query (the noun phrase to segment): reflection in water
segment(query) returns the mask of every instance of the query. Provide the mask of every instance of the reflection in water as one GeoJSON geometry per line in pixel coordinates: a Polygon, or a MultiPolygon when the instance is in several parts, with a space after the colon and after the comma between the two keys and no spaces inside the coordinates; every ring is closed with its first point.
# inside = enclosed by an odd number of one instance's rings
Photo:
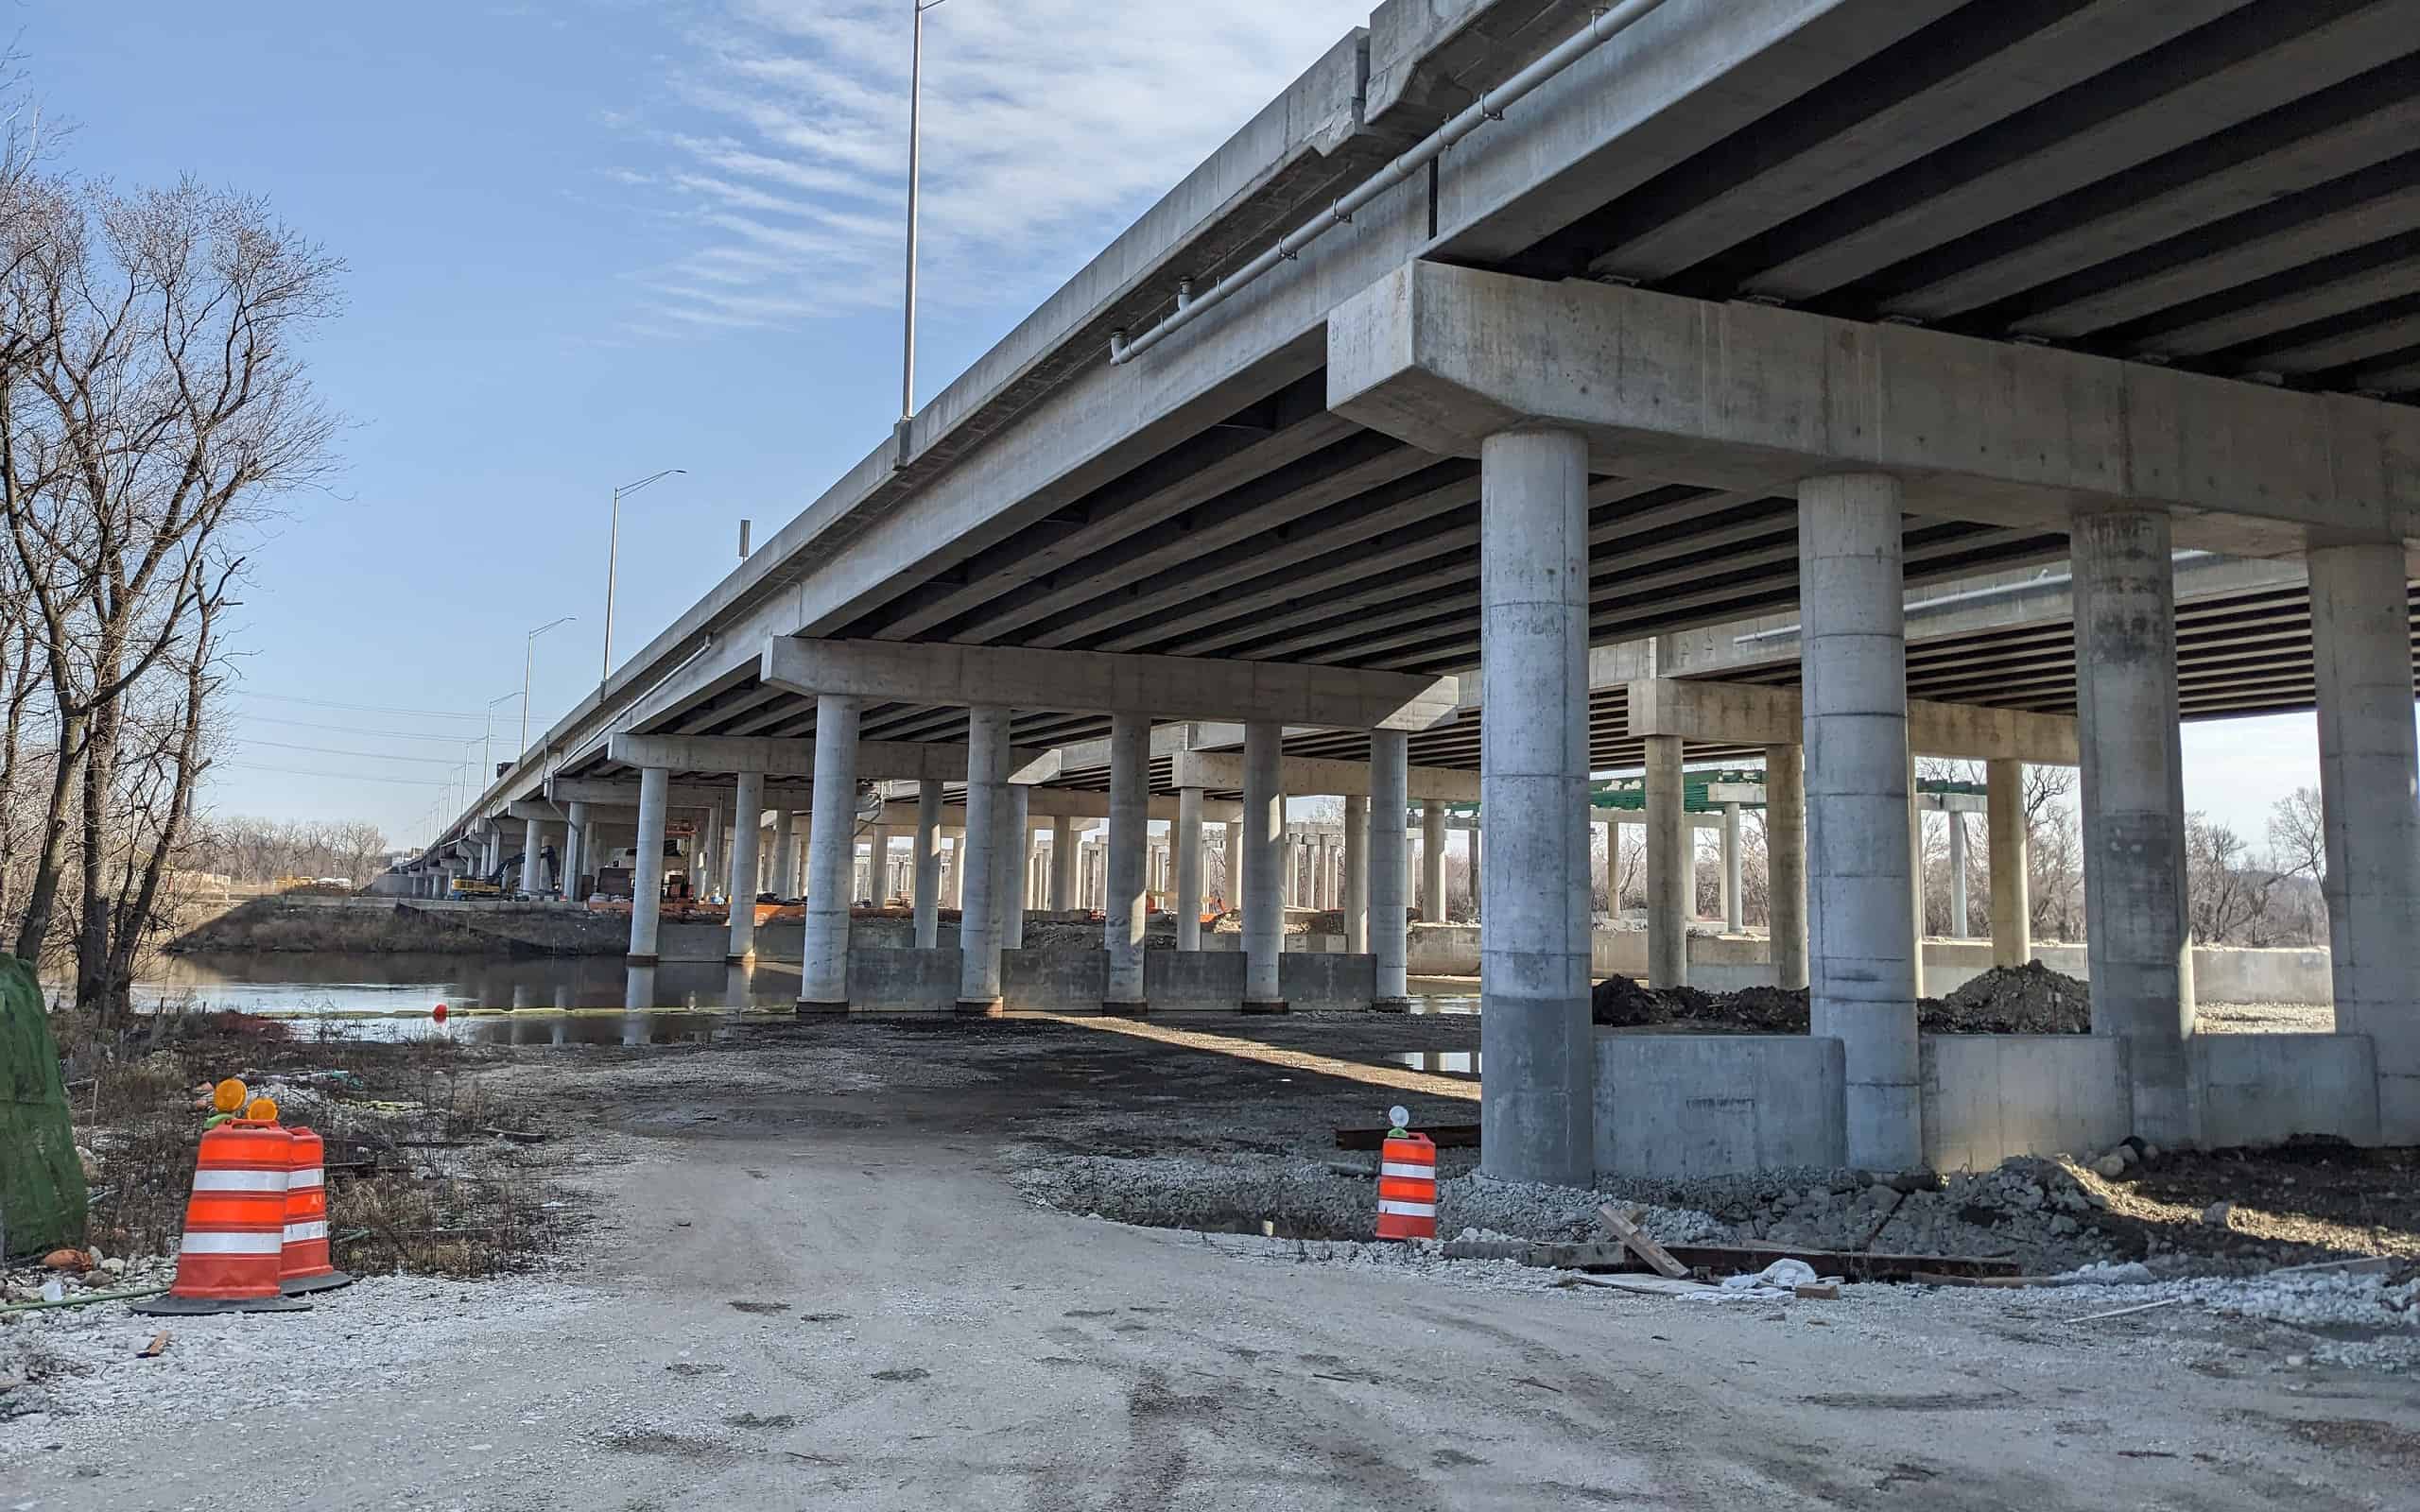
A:
{"type": "Polygon", "coordinates": [[[1391,1062],[1422,1071],[1442,1074],[1476,1077],[1479,1074],[1479,1051],[1421,1051],[1398,1053],[1388,1057],[1391,1062]]]}

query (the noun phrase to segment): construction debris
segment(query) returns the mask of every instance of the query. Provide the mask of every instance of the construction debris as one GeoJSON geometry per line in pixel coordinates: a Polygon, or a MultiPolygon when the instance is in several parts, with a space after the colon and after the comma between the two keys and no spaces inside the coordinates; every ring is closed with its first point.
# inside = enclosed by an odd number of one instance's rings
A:
{"type": "MultiPolygon", "coordinates": [[[[2080,1034],[2091,1031],[2087,985],[2035,962],[2020,967],[1992,969],[1973,978],[1944,998],[1918,1001],[1919,1027],[1927,1033],[2080,1034]]],[[[1761,986],[1726,993],[1712,993],[1687,987],[1651,989],[1624,975],[1599,982],[1592,992],[1592,1021],[1599,1025],[1635,1028],[1669,1023],[1711,1024],[1746,1032],[1806,1034],[1811,1023],[1808,992],[1761,986]]]]}
{"type": "Polygon", "coordinates": [[[1651,1267],[1668,1279],[1682,1279],[1689,1272],[1663,1247],[1637,1228],[1632,1216],[1617,1212],[1611,1205],[1600,1205],[1598,1212],[1599,1220],[1621,1241],[1624,1246],[1635,1253],[1651,1267]]]}

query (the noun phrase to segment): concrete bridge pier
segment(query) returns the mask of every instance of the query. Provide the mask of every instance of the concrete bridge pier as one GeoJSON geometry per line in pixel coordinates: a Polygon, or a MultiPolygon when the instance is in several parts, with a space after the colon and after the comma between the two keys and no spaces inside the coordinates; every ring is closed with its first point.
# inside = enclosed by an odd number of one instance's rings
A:
{"type": "Polygon", "coordinates": [[[853,871],[856,846],[856,759],[861,711],[859,699],[823,694],[816,699],[814,769],[808,845],[808,882],[804,929],[798,1013],[845,1014],[847,1010],[853,871]]]}
{"type": "Polygon", "coordinates": [[[774,814],[770,889],[779,899],[787,900],[798,896],[795,816],[786,799],[774,814]]]}
{"type": "Polygon", "coordinates": [[[577,901],[587,896],[580,885],[581,876],[591,863],[588,851],[588,806],[581,801],[568,804],[565,841],[562,853],[559,890],[564,898],[577,901]]]}
{"type": "Polygon", "coordinates": [[[1173,838],[1177,919],[1177,949],[1184,951],[1199,951],[1201,947],[1201,915],[1203,907],[1202,789],[1185,786],[1178,792],[1178,813],[1173,838]]]}
{"type": "Polygon", "coordinates": [[[1150,770],[1150,720],[1136,715],[1115,714],[1110,737],[1111,784],[1109,808],[1108,903],[1105,910],[1104,945],[1107,952],[1107,972],[1103,1012],[1139,1017],[1146,1009],[1144,977],[1145,893],[1150,770]]]}
{"type": "Polygon", "coordinates": [[[1775,968],[1777,985],[1784,989],[1805,989],[1808,982],[1806,799],[1803,746],[1781,743],[1766,747],[1769,950],[1775,968]]]}
{"type": "Polygon", "coordinates": [[[632,874],[632,907],[628,965],[649,968],[657,964],[661,899],[663,885],[665,833],[669,786],[669,770],[657,767],[642,768],[639,794],[636,851],[632,874]]]}
{"type": "Polygon", "coordinates": [[[1069,911],[1077,908],[1077,844],[1073,816],[1063,815],[1052,817],[1049,906],[1054,911],[1069,911]]]}
{"type": "Polygon", "coordinates": [[[998,854],[1004,872],[999,936],[1002,950],[1022,950],[1028,896],[1032,874],[1032,834],[1030,821],[1030,787],[1011,782],[1004,788],[1004,804],[1007,837],[998,854]]]}
{"type": "Polygon", "coordinates": [[[1694,909],[1694,833],[1685,811],[1683,740],[1678,736],[1655,735],[1646,738],[1645,803],[1647,821],[1646,879],[1650,986],[1659,989],[1685,986],[1687,978],[1686,923],[1694,909]]]}
{"type": "Polygon", "coordinates": [[[943,800],[943,783],[939,780],[927,779],[919,781],[917,819],[912,850],[914,871],[913,893],[913,944],[918,949],[935,949],[938,945],[940,878],[939,821],[943,800]]]}
{"type": "Polygon", "coordinates": [[[1280,954],[1283,947],[1284,868],[1287,850],[1284,801],[1279,790],[1283,726],[1271,721],[1250,721],[1245,728],[1244,828],[1241,882],[1246,982],[1240,1007],[1244,1013],[1274,1014],[1288,1011],[1280,988],[1280,954]]]}
{"type": "Polygon", "coordinates": [[[1409,849],[1408,740],[1403,731],[1380,730],[1372,732],[1371,794],[1368,802],[1367,931],[1375,967],[1373,1008],[1400,1011],[1409,1007],[1407,982],[1409,849]]]}
{"type": "Polygon", "coordinates": [[[1445,855],[1447,810],[1442,801],[1430,799],[1423,802],[1422,826],[1422,863],[1420,905],[1423,921],[1437,923],[1447,922],[1445,893],[1445,855]]]}
{"type": "Polygon", "coordinates": [[[728,964],[742,965],[752,959],[755,952],[755,903],[758,891],[765,774],[759,771],[742,771],[736,775],[733,844],[731,848],[728,964]]]}
{"type": "Polygon", "coordinates": [[[1369,798],[1348,795],[1343,798],[1340,899],[1347,954],[1369,954],[1370,930],[1368,891],[1369,874],[1369,798]]]}
{"type": "Polygon", "coordinates": [[[967,866],[960,928],[961,970],[956,1010],[962,1015],[995,1016],[1001,1011],[1001,965],[1004,879],[997,860],[1007,835],[1008,775],[1010,765],[1010,711],[997,707],[977,707],[969,710],[968,774],[965,794],[967,866]]]}
{"type": "Polygon", "coordinates": [[[2028,851],[2022,760],[1996,757],[1987,762],[1987,833],[1993,962],[1996,967],[2020,967],[2031,958],[2028,851]]]}
{"type": "Polygon", "coordinates": [[[2338,1032],[2370,1035],[2377,1057],[2380,1143],[2393,1146],[2420,1143],[2420,804],[2415,804],[2415,739],[2405,556],[2399,541],[2324,546],[2308,553],[2315,662],[2326,891],[2338,1032]]]}
{"type": "Polygon", "coordinates": [[[1803,700],[1811,953],[1811,1029],[1844,1043],[1848,1163],[1877,1170],[1904,1170],[1923,1163],[1911,900],[1908,735],[1905,689],[1901,485],[1888,474],[1852,474],[1811,477],[1800,485],[1803,700]]]}
{"type": "Polygon", "coordinates": [[[1519,430],[1487,436],[1481,451],[1480,634],[1482,666],[1491,715],[1482,728],[1481,800],[1494,831],[1479,881],[1483,902],[1481,1050],[1493,1088],[1482,1103],[1482,1168],[1498,1178],[1585,1186],[1594,1175],[1594,1048],[1591,1023],[1589,849],[1584,826],[1573,821],[1588,801],[1588,457],[1585,438],[1570,431],[1519,430]]]}
{"type": "Polygon", "coordinates": [[[2112,509],[2079,512],[2072,524],[2083,839],[2093,1030],[2128,1037],[2135,1133],[2162,1146],[2191,1147],[2200,1142],[2190,1054],[2194,1009],[2189,937],[2171,533],[2169,517],[2156,509],[2112,509]]]}

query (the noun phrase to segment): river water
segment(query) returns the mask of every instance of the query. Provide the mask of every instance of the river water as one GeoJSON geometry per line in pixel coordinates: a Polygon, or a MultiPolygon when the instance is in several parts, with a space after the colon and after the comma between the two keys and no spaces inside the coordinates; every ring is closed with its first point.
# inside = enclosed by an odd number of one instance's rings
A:
{"type": "MultiPolygon", "coordinates": [[[[527,1044],[657,1044],[711,1040],[733,1029],[745,1014],[789,1014],[797,998],[798,968],[775,961],[736,968],[705,963],[630,968],[614,957],[486,957],[453,954],[363,954],[264,953],[196,954],[167,957],[137,986],[137,1007],[233,1010],[308,1022],[323,1031],[356,1038],[408,1038],[441,1034],[475,1042],[527,1044]],[[441,1002],[449,1011],[441,1023],[431,1013],[441,1002]]],[[[1473,982],[1413,982],[1415,1013],[1476,1013],[1479,1005],[1473,982]]]]}

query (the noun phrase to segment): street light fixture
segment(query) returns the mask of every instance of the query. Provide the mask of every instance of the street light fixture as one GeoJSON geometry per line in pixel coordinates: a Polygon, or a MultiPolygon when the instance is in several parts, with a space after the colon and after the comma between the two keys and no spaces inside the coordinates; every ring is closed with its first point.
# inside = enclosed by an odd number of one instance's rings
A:
{"type": "Polygon", "coordinates": [[[520,756],[526,757],[527,749],[527,731],[529,710],[529,688],[535,639],[553,627],[575,621],[577,616],[563,616],[529,631],[525,641],[525,674],[524,686],[521,692],[521,736],[518,750],[520,756]]]}
{"type": "Polygon", "coordinates": [[[618,551],[618,511],[620,499],[667,476],[685,475],[685,470],[675,468],[661,471],[632,483],[618,486],[614,490],[609,538],[608,577],[604,610],[602,665],[600,669],[599,689],[603,689],[610,677],[618,551]]]}
{"type": "Polygon", "coordinates": [[[485,714],[485,730],[480,739],[482,747],[482,763],[478,783],[474,791],[480,792],[494,780],[495,770],[492,756],[493,713],[495,706],[509,699],[525,696],[519,692],[509,692],[488,702],[485,714]]]}
{"type": "Polygon", "coordinates": [[[919,215],[918,207],[921,146],[921,65],[925,13],[945,0],[910,0],[912,11],[910,124],[908,150],[901,419],[903,422],[914,417],[914,373],[916,336],[919,215]]]}

